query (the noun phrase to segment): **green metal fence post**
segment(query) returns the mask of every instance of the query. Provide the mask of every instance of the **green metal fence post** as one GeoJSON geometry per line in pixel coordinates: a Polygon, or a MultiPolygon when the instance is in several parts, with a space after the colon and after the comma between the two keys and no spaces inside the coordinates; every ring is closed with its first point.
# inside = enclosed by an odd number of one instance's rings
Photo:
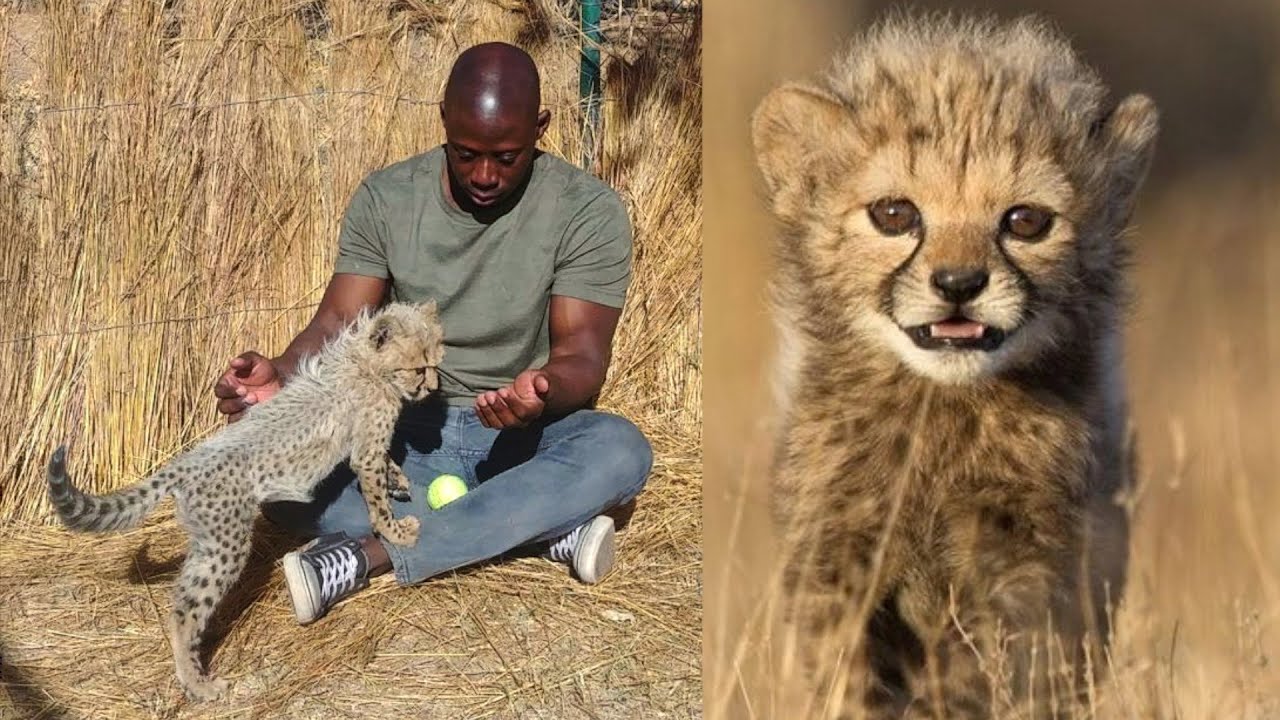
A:
{"type": "Polygon", "coordinates": [[[601,81],[600,74],[600,30],[601,0],[580,0],[580,22],[582,34],[582,48],[580,70],[580,107],[582,111],[583,147],[582,165],[586,169],[591,170],[595,164],[600,118],[601,81]]]}

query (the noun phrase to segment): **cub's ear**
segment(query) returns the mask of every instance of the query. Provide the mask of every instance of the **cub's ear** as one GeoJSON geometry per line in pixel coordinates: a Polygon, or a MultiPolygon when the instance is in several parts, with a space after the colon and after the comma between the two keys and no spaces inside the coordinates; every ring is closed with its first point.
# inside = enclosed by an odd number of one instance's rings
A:
{"type": "Polygon", "coordinates": [[[1159,123],[1159,113],[1153,100],[1144,94],[1134,94],[1125,98],[1112,110],[1095,121],[1092,131],[1094,141],[1100,143],[1107,163],[1109,205],[1117,211],[1117,220],[1122,224],[1127,222],[1135,204],[1137,192],[1145,180],[1154,152],[1159,123]]]}
{"type": "Polygon", "coordinates": [[[370,330],[370,342],[375,350],[381,350],[391,338],[399,334],[401,328],[398,322],[393,318],[385,314],[373,320],[373,324],[370,330]]]}
{"type": "Polygon", "coordinates": [[[837,97],[819,88],[800,84],[787,84],[770,92],[756,109],[752,119],[752,136],[758,163],[769,191],[774,196],[775,208],[783,213],[811,187],[817,176],[822,151],[830,146],[832,139],[841,133],[847,110],[837,97]]]}
{"type": "Polygon", "coordinates": [[[436,300],[433,298],[420,303],[415,306],[418,312],[424,316],[433,320],[438,318],[438,310],[436,300]]]}

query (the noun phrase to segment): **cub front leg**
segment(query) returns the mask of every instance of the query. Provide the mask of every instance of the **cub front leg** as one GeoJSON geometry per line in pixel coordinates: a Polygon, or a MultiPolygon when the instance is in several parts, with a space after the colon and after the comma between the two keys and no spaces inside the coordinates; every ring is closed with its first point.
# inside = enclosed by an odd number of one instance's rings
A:
{"type": "Polygon", "coordinates": [[[397,545],[406,546],[414,544],[418,538],[419,520],[411,516],[395,519],[391,508],[387,480],[389,467],[396,467],[389,462],[384,448],[361,448],[353,458],[352,466],[358,478],[361,492],[369,508],[371,524],[376,532],[385,539],[397,545]]]}
{"type": "MultiPolygon", "coordinates": [[[[838,718],[873,720],[901,718],[905,701],[902,689],[880,679],[881,670],[892,662],[883,657],[879,630],[881,607],[888,602],[887,582],[874,571],[872,553],[881,529],[869,522],[859,527],[841,527],[841,523],[827,521],[807,533],[795,534],[783,577],[783,613],[794,636],[796,665],[786,670],[800,679],[807,695],[807,712],[816,713],[834,703],[841,709],[838,718]]],[[[893,570],[882,567],[882,574],[892,574],[893,570]]]]}
{"type": "Polygon", "coordinates": [[[926,650],[926,664],[913,680],[915,696],[906,718],[980,718],[1012,716],[1038,719],[1056,717],[1054,705],[1072,703],[1077,695],[1072,664],[1081,640],[1076,568],[1081,561],[1079,519],[1069,499],[1043,498],[1016,498],[965,509],[965,519],[957,523],[953,546],[969,552],[944,596],[937,587],[931,597],[919,597],[916,628],[926,650]]]}
{"type": "Polygon", "coordinates": [[[908,720],[982,720],[1003,715],[997,711],[991,680],[996,671],[986,665],[996,662],[1001,645],[993,632],[998,624],[956,618],[953,625],[943,628],[937,637],[923,639],[923,666],[910,669],[912,697],[906,711],[896,716],[908,720]]]}
{"type": "Polygon", "coordinates": [[[388,479],[388,493],[390,497],[398,501],[405,502],[410,501],[410,488],[408,479],[399,465],[388,455],[386,460],[388,479]]]}

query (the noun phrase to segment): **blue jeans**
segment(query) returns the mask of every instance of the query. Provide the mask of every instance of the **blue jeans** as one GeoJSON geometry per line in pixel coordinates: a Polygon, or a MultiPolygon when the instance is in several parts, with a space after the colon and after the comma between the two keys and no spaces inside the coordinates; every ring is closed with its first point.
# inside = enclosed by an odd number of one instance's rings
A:
{"type": "MultiPolygon", "coordinates": [[[[561,417],[542,419],[526,428],[500,431],[484,427],[473,408],[439,405],[409,406],[400,418],[390,453],[410,481],[410,501],[392,501],[395,516],[414,515],[421,521],[418,541],[409,548],[385,542],[399,585],[414,584],[441,573],[499,556],[515,548],[556,539],[603,512],[631,500],[642,490],[652,465],[652,450],[647,440],[631,422],[616,415],[584,409],[561,417]],[[431,510],[426,501],[426,487],[438,474],[455,474],[466,482],[469,492],[438,510],[431,510]]],[[[263,504],[262,511],[272,521],[299,535],[315,536],[342,531],[355,538],[372,534],[368,510],[352,471],[345,464],[317,487],[310,503],[282,502],[263,504]]]]}

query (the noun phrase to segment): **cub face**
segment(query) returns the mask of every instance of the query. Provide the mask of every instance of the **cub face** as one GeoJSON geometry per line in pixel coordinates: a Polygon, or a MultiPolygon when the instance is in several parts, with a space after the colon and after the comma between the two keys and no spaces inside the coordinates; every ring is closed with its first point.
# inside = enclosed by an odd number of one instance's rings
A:
{"type": "Polygon", "coordinates": [[[443,331],[439,321],[435,301],[428,301],[419,305],[395,304],[386,306],[368,328],[368,351],[385,379],[408,401],[420,401],[439,388],[438,367],[444,356],[443,331]]]}
{"type": "Polygon", "coordinates": [[[839,272],[849,323],[870,341],[891,349],[903,363],[922,375],[948,384],[970,382],[1031,358],[1054,339],[1075,290],[1081,192],[1047,157],[1018,157],[1006,143],[971,142],[967,162],[949,148],[965,141],[947,137],[947,127],[911,139],[875,148],[828,187],[823,200],[840,241],[814,258],[839,272]]]}
{"type": "MultiPolygon", "coordinates": [[[[820,306],[842,326],[836,332],[883,348],[916,373],[943,383],[970,383],[1032,361],[1062,340],[1069,319],[1093,296],[1115,285],[1123,254],[1115,238],[1129,218],[1134,194],[1148,165],[1156,129],[1156,109],[1145,96],[1133,95],[1111,109],[1102,104],[1102,87],[1070,56],[1060,59],[1054,75],[1035,73],[1047,64],[1028,56],[1023,64],[997,62],[1001,51],[985,54],[944,44],[915,49],[911,57],[895,58],[883,37],[872,37],[870,49],[856,50],[821,86],[789,85],[773,91],[758,109],[752,126],[758,158],[786,238],[782,253],[810,283],[786,294],[820,306]]],[[[993,39],[1026,44],[1036,31],[998,31],[993,39]]],[[[1064,46],[1046,36],[1026,52],[1064,53],[1064,46]]]]}

